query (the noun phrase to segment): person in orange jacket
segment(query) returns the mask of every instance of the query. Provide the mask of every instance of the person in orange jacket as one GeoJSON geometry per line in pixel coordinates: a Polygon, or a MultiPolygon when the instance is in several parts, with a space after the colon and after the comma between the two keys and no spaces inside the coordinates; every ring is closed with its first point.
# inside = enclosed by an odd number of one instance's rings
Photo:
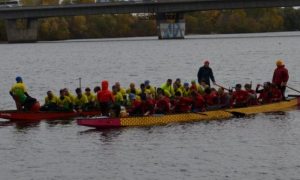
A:
{"type": "Polygon", "coordinates": [[[99,101],[101,112],[103,116],[109,116],[109,113],[110,109],[115,109],[116,111],[116,117],[118,117],[120,113],[120,106],[116,105],[115,105],[114,101],[115,101],[113,93],[109,90],[108,89],[109,84],[107,80],[103,80],[105,81],[102,81],[102,90],[97,93],[97,100],[99,101]]]}

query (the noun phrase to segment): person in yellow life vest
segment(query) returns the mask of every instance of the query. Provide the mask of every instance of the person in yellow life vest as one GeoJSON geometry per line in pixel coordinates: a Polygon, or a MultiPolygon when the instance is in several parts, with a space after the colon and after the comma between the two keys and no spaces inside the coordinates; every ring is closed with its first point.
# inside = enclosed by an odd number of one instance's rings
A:
{"type": "Polygon", "coordinates": [[[180,92],[180,93],[182,97],[183,93],[181,89],[179,88],[177,83],[175,81],[173,84],[174,93],[172,94],[172,98],[175,98],[175,94],[176,92],[180,92]]]}
{"type": "Polygon", "coordinates": [[[74,110],[73,109],[73,105],[71,99],[67,96],[65,96],[65,92],[62,88],[60,91],[60,96],[57,100],[57,104],[58,108],[57,106],[56,111],[73,111],[77,112],[74,110]]]}
{"type": "MultiPolygon", "coordinates": [[[[174,90],[172,86],[172,79],[168,79],[166,83],[161,85],[161,89],[167,90],[171,95],[174,94],[174,90]]],[[[165,95],[167,96],[166,93],[165,95]]]]}
{"type": "Polygon", "coordinates": [[[56,109],[57,105],[57,101],[58,97],[51,92],[53,91],[49,91],[48,90],[47,95],[45,98],[45,102],[43,106],[42,106],[40,110],[43,111],[51,111],[56,109]]]}
{"type": "Polygon", "coordinates": [[[36,99],[31,97],[27,92],[26,88],[21,77],[19,76],[17,77],[16,78],[16,84],[14,84],[11,88],[9,92],[11,96],[12,96],[16,103],[17,109],[18,111],[22,111],[22,107],[24,106],[24,109],[29,111],[31,108],[37,101],[36,99]]]}
{"type": "Polygon", "coordinates": [[[184,85],[181,84],[181,79],[179,78],[177,78],[175,82],[177,84],[178,88],[180,88],[182,92],[184,89],[184,85]]]}
{"type": "Polygon", "coordinates": [[[189,85],[189,83],[184,83],[184,87],[183,94],[184,97],[190,98],[191,92],[189,85]]]}
{"type": "Polygon", "coordinates": [[[153,98],[155,95],[155,88],[151,86],[150,85],[150,81],[149,80],[145,80],[145,83],[144,81],[146,88],[146,89],[150,90],[151,94],[152,92],[153,98]]]}
{"type": "Polygon", "coordinates": [[[158,99],[158,93],[163,93],[165,97],[170,98],[172,97],[171,93],[168,91],[161,88],[157,88],[156,99],[158,99]]]}
{"type": "Polygon", "coordinates": [[[139,90],[135,88],[135,84],[134,83],[130,83],[130,86],[127,90],[126,88],[126,92],[128,95],[131,94],[131,93],[137,95],[134,97],[138,100],[140,100],[140,96],[138,96],[140,92],[139,90]]]}
{"type": "Polygon", "coordinates": [[[85,94],[88,99],[88,109],[93,106],[94,106],[95,102],[95,95],[92,93],[90,88],[88,86],[85,90],[84,96],[85,94]]]}
{"type": "Polygon", "coordinates": [[[62,89],[65,91],[65,96],[69,97],[72,102],[74,101],[75,97],[72,93],[69,92],[67,88],[62,89]]]}
{"type": "Polygon", "coordinates": [[[74,100],[73,102],[74,108],[77,112],[81,112],[85,110],[87,110],[89,101],[88,100],[87,96],[83,94],[80,88],[77,88],[75,91],[77,95],[74,100]]]}
{"type": "Polygon", "coordinates": [[[201,95],[204,94],[205,89],[210,87],[210,86],[206,84],[206,80],[204,79],[202,79],[199,86],[197,86],[197,90],[201,95]]]}
{"type": "Polygon", "coordinates": [[[127,99],[127,95],[126,90],[124,90],[121,86],[119,82],[116,82],[115,85],[116,89],[117,87],[118,92],[120,92],[123,97],[124,100],[127,99]]]}
{"type": "Polygon", "coordinates": [[[101,87],[100,86],[96,86],[95,88],[94,86],[94,92],[95,94],[94,99],[94,103],[92,107],[89,107],[89,109],[98,109],[99,110],[100,109],[100,105],[98,100],[97,97],[98,92],[101,91],[101,87]]]}
{"type": "Polygon", "coordinates": [[[115,101],[115,105],[121,106],[122,104],[123,106],[124,100],[122,94],[120,92],[119,93],[117,88],[114,84],[114,86],[112,86],[112,90],[114,97],[115,101]]]}
{"type": "Polygon", "coordinates": [[[147,89],[145,84],[141,84],[140,86],[141,90],[139,92],[139,96],[143,93],[147,94],[151,94],[151,91],[148,89],[147,89]]]}

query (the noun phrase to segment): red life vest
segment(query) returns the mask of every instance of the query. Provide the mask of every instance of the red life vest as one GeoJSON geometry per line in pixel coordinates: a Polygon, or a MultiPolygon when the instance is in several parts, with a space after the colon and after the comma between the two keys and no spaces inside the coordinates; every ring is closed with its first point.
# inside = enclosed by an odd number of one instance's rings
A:
{"type": "Polygon", "coordinates": [[[232,99],[236,101],[236,104],[243,104],[248,98],[249,93],[247,91],[243,90],[242,90],[239,92],[235,91],[232,95],[232,99]]]}
{"type": "Polygon", "coordinates": [[[141,113],[143,113],[143,114],[149,111],[150,111],[150,114],[153,114],[153,104],[151,100],[146,100],[145,104],[144,102],[143,104],[141,101],[140,106],[141,113]],[[152,107],[152,111],[151,109],[152,107]]]}
{"type": "Polygon", "coordinates": [[[204,99],[208,106],[212,106],[217,105],[213,102],[215,98],[217,98],[216,94],[212,92],[210,95],[204,94],[202,96],[203,100],[204,99]]]}
{"type": "Polygon", "coordinates": [[[272,102],[277,102],[282,100],[282,92],[278,89],[276,89],[272,94],[272,102]]]}
{"type": "Polygon", "coordinates": [[[180,99],[178,100],[174,100],[174,106],[177,106],[178,107],[178,111],[181,112],[188,112],[190,108],[191,100],[188,98],[184,97],[180,97],[180,99]]]}
{"type": "Polygon", "coordinates": [[[156,102],[157,107],[163,110],[167,109],[167,112],[165,113],[171,113],[169,103],[168,104],[167,100],[163,99],[156,102]]]}
{"type": "Polygon", "coordinates": [[[205,108],[205,100],[201,97],[203,96],[199,96],[194,100],[193,100],[195,104],[194,103],[194,108],[198,108],[201,109],[205,108]]]}

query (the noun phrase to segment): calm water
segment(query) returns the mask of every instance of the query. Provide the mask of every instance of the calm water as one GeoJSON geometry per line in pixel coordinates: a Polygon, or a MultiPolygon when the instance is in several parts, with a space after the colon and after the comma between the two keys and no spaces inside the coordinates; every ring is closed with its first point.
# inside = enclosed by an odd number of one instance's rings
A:
{"type": "MultiPolygon", "coordinates": [[[[75,121],[38,121],[29,123],[0,120],[0,179],[36,179],[40,180],[61,179],[65,180],[102,179],[150,179],[169,179],[226,179],[271,179],[300,179],[300,112],[296,109],[285,112],[261,114],[240,119],[231,119],[222,121],[198,122],[147,127],[140,127],[98,130],[77,126],[75,121]]],[[[217,82],[227,87],[240,83],[244,84],[252,81],[254,85],[271,79],[276,61],[281,58],[290,72],[290,86],[300,89],[299,71],[300,67],[300,32],[280,33],[225,35],[189,36],[184,40],[158,41],[157,37],[49,42],[41,42],[34,44],[0,44],[1,63],[0,70],[1,80],[0,109],[14,109],[14,103],[8,93],[17,75],[22,76],[30,94],[42,103],[47,90],[51,90],[58,94],[59,88],[68,87],[73,93],[78,86],[78,78],[82,78],[82,87],[93,87],[105,79],[112,83],[120,80],[122,87],[127,87],[131,81],[138,85],[148,78],[154,86],[159,86],[168,78],[181,78],[183,82],[195,79],[198,69],[205,60],[210,60],[217,82]]],[[[291,95],[296,93],[288,91],[291,95]]]]}

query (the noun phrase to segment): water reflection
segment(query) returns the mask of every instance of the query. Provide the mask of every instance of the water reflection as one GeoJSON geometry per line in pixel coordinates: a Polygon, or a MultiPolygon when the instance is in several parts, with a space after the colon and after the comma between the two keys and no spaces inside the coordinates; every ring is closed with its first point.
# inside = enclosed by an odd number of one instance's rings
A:
{"type": "Polygon", "coordinates": [[[0,127],[14,126],[17,129],[28,129],[32,128],[39,127],[40,123],[40,120],[9,120],[7,121],[1,121],[0,123],[0,127]]]}
{"type": "Polygon", "coordinates": [[[112,128],[94,129],[89,129],[84,131],[78,132],[78,135],[92,136],[97,135],[95,136],[100,136],[100,140],[103,142],[113,142],[117,137],[121,135],[124,130],[128,128],[126,127],[118,127],[116,128],[112,128]]]}

